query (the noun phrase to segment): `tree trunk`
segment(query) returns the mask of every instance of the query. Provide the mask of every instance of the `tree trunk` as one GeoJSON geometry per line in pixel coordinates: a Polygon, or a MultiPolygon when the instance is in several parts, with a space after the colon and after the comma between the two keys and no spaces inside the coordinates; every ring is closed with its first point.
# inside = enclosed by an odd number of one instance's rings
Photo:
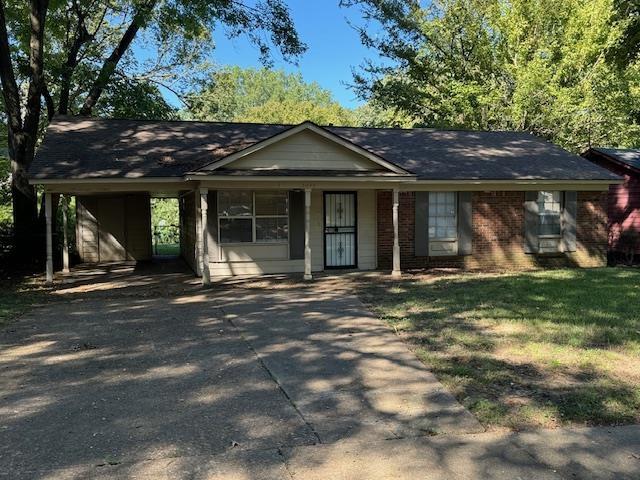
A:
{"type": "Polygon", "coordinates": [[[37,209],[37,200],[35,188],[28,183],[27,170],[33,155],[33,149],[27,146],[29,139],[23,134],[16,135],[9,129],[9,154],[11,162],[12,184],[12,196],[14,227],[14,246],[18,258],[30,262],[42,256],[39,247],[40,232],[37,209]]]}
{"type": "Polygon", "coordinates": [[[4,2],[0,1],[0,76],[7,120],[9,155],[11,165],[15,249],[18,256],[23,262],[30,263],[37,258],[42,249],[37,248],[40,237],[38,226],[36,194],[33,186],[29,185],[27,173],[34,156],[41,110],[41,97],[44,84],[43,61],[43,48],[45,21],[48,5],[48,0],[30,0],[29,75],[30,79],[24,108],[21,107],[20,92],[14,73],[13,61],[10,50],[6,16],[4,10],[4,2]]]}

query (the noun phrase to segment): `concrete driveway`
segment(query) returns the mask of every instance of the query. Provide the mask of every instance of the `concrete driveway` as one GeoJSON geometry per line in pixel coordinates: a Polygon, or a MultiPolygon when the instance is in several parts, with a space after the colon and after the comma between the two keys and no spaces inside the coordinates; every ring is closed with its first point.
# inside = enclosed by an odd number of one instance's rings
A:
{"type": "Polygon", "coordinates": [[[400,478],[404,468],[408,477],[438,478],[436,465],[446,465],[448,452],[467,457],[477,455],[496,459],[482,467],[455,465],[447,478],[469,478],[469,472],[501,471],[505,478],[559,478],[552,470],[504,438],[459,435],[483,431],[480,425],[438,382],[383,323],[373,317],[345,287],[325,282],[306,286],[275,279],[262,283],[223,284],[204,291],[187,275],[177,272],[162,278],[112,274],[106,280],[81,282],[60,288],[56,296],[61,299],[35,309],[0,334],[0,478],[27,479],[147,478],[162,479],[400,478]]]}

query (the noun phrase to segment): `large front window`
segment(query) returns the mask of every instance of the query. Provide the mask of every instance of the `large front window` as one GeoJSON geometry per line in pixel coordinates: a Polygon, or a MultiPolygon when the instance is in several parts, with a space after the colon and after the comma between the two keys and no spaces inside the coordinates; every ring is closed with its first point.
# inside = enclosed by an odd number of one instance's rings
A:
{"type": "Polygon", "coordinates": [[[247,243],[251,242],[262,243],[287,242],[288,237],[288,195],[286,191],[252,191],[235,190],[231,191],[219,191],[217,200],[220,243],[247,243]]]}
{"type": "Polygon", "coordinates": [[[561,191],[540,191],[538,194],[539,227],[539,236],[561,236],[561,191]]]}
{"type": "Polygon", "coordinates": [[[429,239],[434,240],[455,240],[457,237],[457,217],[456,192],[429,192],[429,199],[428,204],[429,208],[428,223],[428,229],[429,239]]]}

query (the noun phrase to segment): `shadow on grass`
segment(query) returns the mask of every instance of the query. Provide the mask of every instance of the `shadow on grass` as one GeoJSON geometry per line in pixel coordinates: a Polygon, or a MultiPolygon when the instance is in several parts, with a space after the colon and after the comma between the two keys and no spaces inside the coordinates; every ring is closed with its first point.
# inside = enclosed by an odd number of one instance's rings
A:
{"type": "Polygon", "coordinates": [[[502,275],[474,274],[420,277],[391,282],[363,282],[359,287],[364,301],[414,345],[415,352],[424,362],[486,426],[503,426],[517,429],[538,426],[554,426],[570,424],[611,424],[640,422],[640,381],[638,375],[624,375],[640,364],[640,317],[636,311],[640,301],[640,271],[628,269],[564,270],[502,275]]]}

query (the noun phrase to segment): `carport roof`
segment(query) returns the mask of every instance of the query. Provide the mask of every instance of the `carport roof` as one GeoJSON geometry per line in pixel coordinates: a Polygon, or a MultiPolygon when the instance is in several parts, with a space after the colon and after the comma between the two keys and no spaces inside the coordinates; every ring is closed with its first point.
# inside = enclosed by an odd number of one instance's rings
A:
{"type": "MultiPolygon", "coordinates": [[[[58,116],[51,122],[29,172],[32,181],[58,179],[93,179],[181,177],[294,127],[290,125],[177,121],[155,121],[104,119],[58,116]]],[[[362,149],[413,174],[420,180],[566,180],[570,181],[609,180],[615,181],[619,178],[607,170],[529,133],[516,132],[447,131],[430,129],[360,128],[327,126],[323,128],[362,149]]],[[[238,175],[237,171],[221,170],[207,171],[207,175],[238,175]]],[[[300,171],[273,171],[274,175],[300,175],[300,171]]]]}

